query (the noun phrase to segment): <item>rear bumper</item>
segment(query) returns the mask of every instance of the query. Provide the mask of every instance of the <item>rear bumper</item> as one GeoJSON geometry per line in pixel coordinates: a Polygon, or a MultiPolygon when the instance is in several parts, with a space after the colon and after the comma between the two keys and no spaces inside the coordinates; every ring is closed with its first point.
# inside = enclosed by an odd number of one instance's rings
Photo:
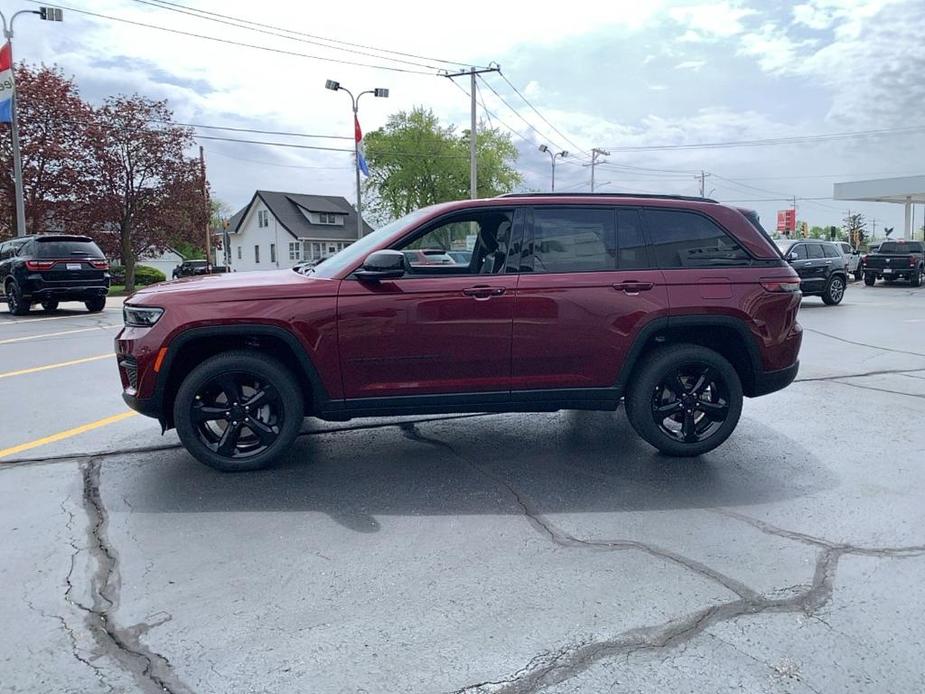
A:
{"type": "Polygon", "coordinates": [[[754,386],[749,394],[750,397],[756,397],[768,394],[783,389],[792,383],[797,375],[799,368],[799,361],[797,361],[789,367],[783,369],[772,371],[765,371],[755,374],[754,381],[754,386]]]}
{"type": "Polygon", "coordinates": [[[52,286],[45,284],[32,287],[28,293],[24,292],[24,296],[36,300],[54,299],[66,301],[69,300],[84,300],[107,295],[109,289],[108,284],[93,286],[52,286]]]}

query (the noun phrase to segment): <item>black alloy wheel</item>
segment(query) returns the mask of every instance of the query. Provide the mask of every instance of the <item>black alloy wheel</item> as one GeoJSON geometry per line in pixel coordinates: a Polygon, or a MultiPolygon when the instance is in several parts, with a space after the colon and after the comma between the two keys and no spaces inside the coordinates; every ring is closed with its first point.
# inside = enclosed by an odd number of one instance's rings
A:
{"type": "Polygon", "coordinates": [[[719,374],[711,365],[700,363],[682,365],[664,376],[656,387],[651,400],[651,412],[657,426],[668,436],[684,443],[700,443],[716,433],[729,416],[729,399],[727,386],[719,374]]]}
{"type": "Polygon", "coordinates": [[[841,275],[833,275],[829,280],[822,295],[822,299],[826,305],[836,305],[840,303],[844,297],[846,286],[846,279],[841,275]]]}
{"type": "Polygon", "coordinates": [[[13,315],[20,316],[28,314],[31,307],[29,302],[23,299],[20,291],[17,285],[11,281],[6,287],[5,293],[9,312],[13,315]]]}

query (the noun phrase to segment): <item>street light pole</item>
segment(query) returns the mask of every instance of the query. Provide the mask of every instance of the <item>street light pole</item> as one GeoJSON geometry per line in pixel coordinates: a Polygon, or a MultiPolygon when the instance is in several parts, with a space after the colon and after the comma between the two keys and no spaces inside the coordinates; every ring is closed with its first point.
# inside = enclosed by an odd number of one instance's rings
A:
{"type": "Polygon", "coordinates": [[[327,80],[324,88],[334,91],[344,91],[350,96],[354,118],[354,124],[355,134],[354,138],[355,150],[355,181],[356,185],[357,239],[361,239],[363,235],[362,206],[361,198],[360,159],[359,139],[356,132],[358,125],[358,109],[359,99],[365,94],[372,94],[376,97],[385,98],[389,97],[389,90],[385,88],[377,88],[361,92],[354,97],[353,93],[335,80],[327,80]]]}
{"type": "Polygon", "coordinates": [[[20,147],[12,51],[13,28],[16,18],[23,14],[39,14],[42,20],[59,22],[63,20],[63,11],[57,8],[42,7],[38,10],[22,10],[12,14],[8,24],[5,15],[0,11],[0,19],[2,19],[4,37],[9,45],[10,55],[10,83],[12,91],[10,101],[11,146],[12,150],[16,216],[16,236],[21,237],[26,235],[21,153],[20,147]]]}
{"type": "Polygon", "coordinates": [[[538,147],[539,151],[549,154],[551,161],[551,192],[555,192],[555,174],[556,158],[564,158],[568,156],[568,152],[564,150],[559,152],[552,152],[547,145],[543,144],[538,147]]]}

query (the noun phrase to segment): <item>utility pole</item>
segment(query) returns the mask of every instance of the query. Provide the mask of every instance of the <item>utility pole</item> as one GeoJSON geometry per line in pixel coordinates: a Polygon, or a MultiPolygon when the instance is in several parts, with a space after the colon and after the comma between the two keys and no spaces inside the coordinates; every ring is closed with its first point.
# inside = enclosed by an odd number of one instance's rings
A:
{"type": "Polygon", "coordinates": [[[695,177],[699,182],[699,189],[701,198],[706,198],[705,182],[705,178],[713,174],[706,173],[704,170],[701,170],[700,175],[695,177]]]}
{"type": "Polygon", "coordinates": [[[211,213],[210,204],[207,187],[206,170],[204,155],[204,148],[200,144],[199,151],[201,182],[201,191],[205,208],[205,250],[207,262],[207,267],[211,270],[213,262],[211,247],[211,213]]]}
{"type": "Polygon", "coordinates": [[[595,188],[595,168],[598,163],[606,163],[604,162],[599,162],[597,157],[604,156],[610,156],[610,152],[601,148],[593,148],[591,151],[591,161],[589,165],[591,173],[591,183],[590,192],[594,194],[595,188]]]}
{"type": "Polygon", "coordinates": [[[21,237],[26,235],[21,155],[19,135],[12,53],[13,26],[16,18],[23,14],[38,14],[42,20],[58,22],[63,21],[62,9],[46,7],[42,7],[37,10],[21,10],[12,15],[8,25],[4,14],[0,13],[0,19],[2,19],[4,37],[6,38],[10,72],[9,81],[9,88],[11,91],[10,106],[11,144],[12,151],[16,217],[16,236],[21,237]]]}
{"type": "Polygon", "coordinates": [[[472,67],[467,70],[454,73],[445,73],[444,76],[450,79],[466,75],[470,76],[470,184],[470,199],[478,199],[477,180],[477,107],[476,80],[478,75],[491,72],[500,72],[500,66],[496,65],[491,67],[479,68],[472,67]]]}

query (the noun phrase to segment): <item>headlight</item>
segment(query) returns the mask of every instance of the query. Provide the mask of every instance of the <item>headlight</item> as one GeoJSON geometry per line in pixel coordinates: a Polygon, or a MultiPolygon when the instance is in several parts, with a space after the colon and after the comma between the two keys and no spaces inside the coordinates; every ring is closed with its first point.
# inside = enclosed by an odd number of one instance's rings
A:
{"type": "Polygon", "coordinates": [[[123,312],[124,322],[126,326],[139,327],[151,327],[158,321],[164,312],[164,309],[156,307],[146,307],[123,305],[123,312]]]}

